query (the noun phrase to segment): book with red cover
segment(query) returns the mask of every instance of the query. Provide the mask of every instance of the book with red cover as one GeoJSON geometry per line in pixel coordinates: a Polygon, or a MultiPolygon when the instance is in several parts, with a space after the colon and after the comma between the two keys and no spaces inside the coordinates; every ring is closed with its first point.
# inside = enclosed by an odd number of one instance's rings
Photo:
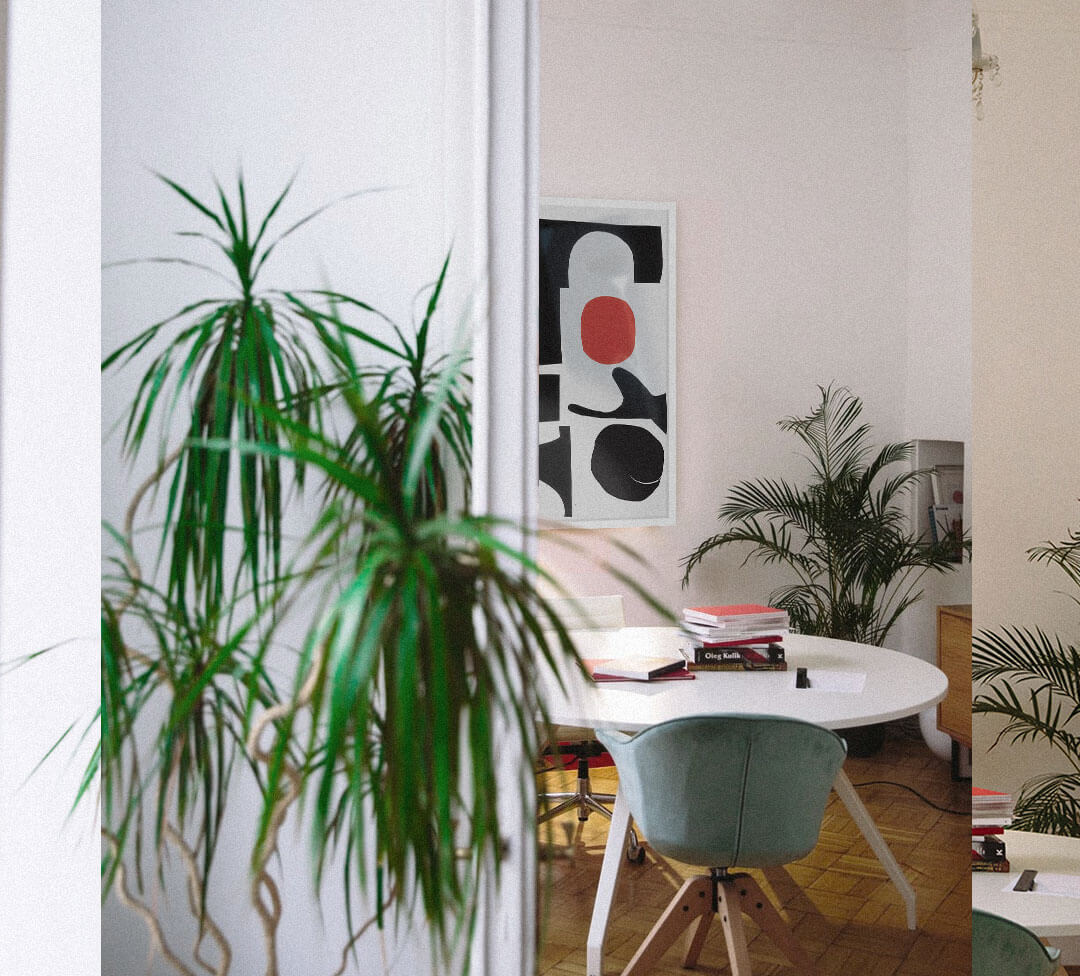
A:
{"type": "Polygon", "coordinates": [[[604,659],[583,659],[582,662],[594,682],[600,683],[630,681],[643,681],[652,682],[674,680],[693,680],[696,676],[690,672],[684,664],[673,670],[667,671],[649,678],[643,678],[611,675],[602,673],[604,667],[609,666],[618,667],[620,659],[614,658],[606,658],[604,659]],[[601,673],[596,673],[599,668],[601,673]]]}
{"type": "Polygon", "coordinates": [[[989,818],[994,818],[1001,822],[1010,820],[1013,809],[1013,796],[1009,793],[972,786],[972,816],[975,820],[984,822],[989,818]]]}
{"type": "Polygon", "coordinates": [[[737,605],[715,605],[683,608],[685,619],[715,626],[719,626],[736,624],[740,626],[748,625],[761,618],[782,619],[786,620],[788,614],[782,609],[756,604],[739,604],[737,605]]]}

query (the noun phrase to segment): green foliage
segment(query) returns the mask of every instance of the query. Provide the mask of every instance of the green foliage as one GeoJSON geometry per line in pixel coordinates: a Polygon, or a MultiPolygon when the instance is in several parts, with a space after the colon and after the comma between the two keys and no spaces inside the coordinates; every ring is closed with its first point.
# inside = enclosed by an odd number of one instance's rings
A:
{"type": "Polygon", "coordinates": [[[819,387],[821,402],[806,416],[781,419],[779,429],[795,434],[808,451],[811,478],[804,487],[779,479],[764,478],[741,482],[731,489],[717,516],[727,524],[723,531],[706,539],[684,559],[684,587],[695,567],[711,552],[738,544],[750,546],[744,561],[784,566],[796,579],[772,593],[769,602],[788,611],[793,628],[799,632],[880,645],[904,610],[921,597],[918,582],[927,571],[953,570],[951,541],[933,546],[910,531],[902,502],[927,473],[908,469],[889,475],[888,468],[911,457],[911,443],[891,443],[874,452],[869,442],[871,428],[860,420],[863,402],[844,387],[819,387]]]}
{"type": "MultiPolygon", "coordinates": [[[[111,535],[120,552],[110,561],[103,588],[101,744],[94,761],[102,770],[105,886],[133,859],[141,879],[143,851],[151,839],[156,865],[169,843],[198,862],[200,933],[220,828],[230,812],[230,784],[237,768],[249,771],[264,801],[252,859],[257,898],[285,816],[304,795],[318,874],[338,847],[344,848],[342,881],[352,934],[352,898],[374,865],[375,905],[419,904],[437,949],[448,960],[474,922],[479,874],[502,861],[502,843],[494,790],[503,734],[509,727],[534,742],[540,667],[577,658],[565,630],[534,588],[539,571],[520,547],[518,529],[467,512],[472,441],[470,383],[463,356],[436,356],[430,334],[447,273],[446,262],[426,297],[421,323],[408,332],[362,301],[330,290],[256,293],[255,280],[277,243],[316,214],[294,224],[268,244],[266,235],[289,187],[252,230],[242,179],[232,205],[220,190],[214,207],[165,180],[214,230],[191,235],[225,253],[237,296],[199,301],[146,329],[106,358],[105,369],[149,358],[125,420],[124,447],[131,455],[143,448],[155,416],[162,431],[155,474],[134,492],[125,530],[111,535]],[[156,500],[152,488],[167,477],[160,579],[144,578],[133,547],[139,506],[156,500]],[[282,532],[291,464],[296,480],[317,479],[322,503],[300,552],[286,553],[282,532]],[[305,636],[284,680],[282,621],[298,619],[305,636]],[[346,320],[358,316],[376,324],[369,331],[346,320]],[[182,425],[172,421],[186,403],[182,425]]],[[[268,973],[277,971],[272,948],[279,912],[264,903],[259,912],[268,946],[268,973]]],[[[206,271],[212,268],[182,259],[160,259],[206,271]]]]}
{"type": "MultiPolygon", "coordinates": [[[[329,309],[321,310],[293,293],[288,299],[310,320],[320,325],[322,338],[333,356],[339,375],[326,391],[351,401],[352,424],[341,442],[340,460],[371,479],[386,477],[400,481],[406,477],[405,464],[418,418],[427,417],[435,430],[428,448],[417,455],[420,476],[416,483],[421,514],[433,515],[448,509],[448,470],[460,481],[460,506],[467,509],[470,495],[471,449],[471,376],[448,354],[431,357],[429,345],[431,325],[443,289],[450,258],[448,254],[427,299],[424,316],[411,340],[389,318],[383,320],[392,330],[396,343],[376,341],[377,348],[391,358],[386,366],[362,367],[355,362],[347,341],[358,334],[342,321],[342,310],[352,308],[371,311],[370,307],[338,293],[321,291],[314,294],[329,301],[329,309]],[[362,425],[355,417],[358,401],[367,400],[366,410],[375,410],[380,416],[386,456],[375,457],[362,425]],[[379,470],[377,465],[390,465],[390,470],[379,470]]],[[[335,478],[326,478],[327,498],[343,500],[346,508],[352,510],[358,500],[335,478]]],[[[298,415],[297,422],[303,426],[305,418],[298,415]]],[[[369,345],[375,340],[365,333],[369,345]]]]}
{"type": "Polygon", "coordinates": [[[539,569],[500,536],[508,528],[487,517],[429,511],[433,437],[440,427],[432,416],[446,410],[454,376],[451,369],[439,393],[401,434],[397,409],[353,391],[347,396],[357,442],[344,447],[308,431],[303,461],[324,473],[336,499],[316,526],[288,603],[321,606],[311,618],[296,672],[295,702],[273,749],[259,844],[270,838],[288,759],[282,753],[298,736],[296,718],[308,729],[301,761],[318,870],[341,844],[348,855],[342,880],[346,890],[375,863],[379,888],[415,893],[438,949],[449,958],[456,935],[472,926],[478,880],[486,864],[498,867],[501,857],[499,819],[495,801],[500,727],[515,728],[527,743],[535,743],[535,718],[541,709],[536,680],[539,668],[574,652],[568,638],[529,580],[539,569]]]}
{"type": "MultiPolygon", "coordinates": [[[[112,352],[104,361],[102,369],[120,368],[156,348],[143,371],[135,396],[126,413],[123,447],[132,457],[142,450],[155,415],[161,432],[159,459],[165,459],[177,411],[184,410],[187,431],[169,488],[162,546],[170,548],[167,596],[183,612],[192,600],[208,618],[218,614],[232,584],[232,572],[245,572],[256,601],[280,572],[282,553],[282,516],[286,486],[276,453],[236,455],[206,448],[204,441],[241,441],[278,447],[286,443],[277,419],[279,411],[321,426],[323,401],[329,387],[323,371],[334,368],[332,352],[336,343],[320,318],[294,297],[279,291],[257,291],[258,275],[281,242],[327,208],[321,207],[274,236],[269,232],[292,186],[292,180],[258,221],[250,215],[243,178],[239,177],[233,203],[218,184],[216,201],[206,204],[172,180],[159,175],[210,227],[179,234],[225,256],[224,273],[211,265],[181,257],[152,258],[149,263],[173,264],[211,274],[232,286],[234,296],[198,300],[150,326],[112,352]],[[241,515],[242,550],[239,567],[231,567],[225,557],[230,503],[235,478],[241,515]]],[[[303,486],[303,465],[295,470],[296,485],[303,486]]],[[[357,329],[356,337],[383,345],[357,329]]]]}
{"type": "Polygon", "coordinates": [[[194,838],[190,846],[200,860],[202,887],[199,898],[204,900],[228,799],[229,785],[236,762],[246,762],[258,781],[260,770],[246,759],[246,708],[255,703],[267,709],[280,699],[269,672],[255,652],[259,646],[251,617],[241,626],[230,625],[227,606],[217,618],[205,619],[171,602],[167,594],[133,575],[124,561],[115,559],[112,571],[105,577],[102,598],[102,683],[100,760],[102,776],[102,815],[109,842],[103,849],[103,881],[111,885],[125,852],[132,852],[135,870],[141,880],[147,805],[152,813],[153,850],[158,851],[169,826],[194,838]],[[149,749],[136,744],[149,738],[149,749]],[[136,647],[129,637],[138,634],[136,647]]]}
{"type": "MultiPolygon", "coordinates": [[[[251,217],[242,176],[232,203],[219,185],[215,202],[207,205],[175,181],[158,178],[185,201],[208,228],[179,234],[225,257],[225,270],[183,257],[150,258],[146,262],[194,269],[230,284],[235,295],[200,299],[146,328],[104,358],[103,371],[144,363],[136,393],[124,414],[123,449],[133,458],[148,444],[155,419],[159,433],[155,474],[134,493],[124,532],[108,529],[120,552],[103,573],[101,745],[94,759],[102,764],[103,826],[110,840],[103,852],[103,877],[108,887],[129,850],[142,883],[144,808],[153,810],[153,848],[158,851],[170,826],[189,837],[200,864],[204,896],[235,765],[246,760],[245,737],[250,708],[279,700],[268,674],[247,648],[260,646],[252,611],[280,586],[283,541],[282,522],[288,485],[278,452],[241,453],[233,448],[241,442],[281,450],[288,435],[281,416],[322,425],[331,376],[339,374],[334,358],[342,329],[332,333],[291,294],[257,290],[258,275],[281,241],[326,209],[320,208],[276,234],[270,233],[292,186],[291,180],[259,220],[251,217]],[[165,580],[145,579],[133,549],[137,512],[168,477],[161,541],[165,580]],[[239,512],[239,529],[228,522],[239,512]]],[[[296,486],[303,486],[303,465],[293,472],[296,486]]]]}
{"type": "MultiPolygon", "coordinates": [[[[1039,628],[1004,627],[994,630],[977,632],[973,638],[973,679],[984,683],[973,702],[973,713],[1001,716],[1005,723],[990,745],[991,749],[1002,743],[1045,743],[1061,756],[1068,768],[1063,772],[1040,776],[1025,783],[1016,801],[1013,828],[1080,837],[1080,648],[1039,628]]],[[[1072,531],[1065,540],[1028,549],[1029,560],[1057,566],[1080,588],[1080,533],[1072,531]]]]}

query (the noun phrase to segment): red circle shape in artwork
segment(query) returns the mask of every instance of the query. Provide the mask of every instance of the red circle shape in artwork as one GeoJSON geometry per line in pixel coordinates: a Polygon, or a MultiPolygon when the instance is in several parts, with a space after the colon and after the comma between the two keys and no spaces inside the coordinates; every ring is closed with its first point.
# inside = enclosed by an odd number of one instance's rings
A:
{"type": "Polygon", "coordinates": [[[627,359],[634,351],[636,336],[634,315],[630,305],[621,299],[610,296],[597,296],[586,303],[581,314],[581,341],[584,352],[594,361],[605,364],[617,364],[627,359]]]}

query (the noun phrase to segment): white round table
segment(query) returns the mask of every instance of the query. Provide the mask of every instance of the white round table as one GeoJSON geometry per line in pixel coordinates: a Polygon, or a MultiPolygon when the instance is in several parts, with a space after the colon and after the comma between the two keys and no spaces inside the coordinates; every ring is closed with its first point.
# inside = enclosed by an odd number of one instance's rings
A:
{"type": "Polygon", "coordinates": [[[1010,873],[972,872],[972,907],[1008,918],[1044,938],[1080,936],[1080,898],[1039,892],[1039,875],[1035,876],[1035,891],[1028,893],[1011,890],[1023,869],[1033,869],[1040,873],[1075,876],[1077,889],[1080,893],[1080,839],[1017,831],[1004,831],[1005,851],[1011,867],[1010,873]]]}
{"type": "MultiPolygon", "coordinates": [[[[801,719],[827,728],[838,729],[893,720],[920,712],[943,699],[947,690],[947,678],[939,669],[917,658],[886,649],[837,640],[790,634],[784,638],[787,672],[695,672],[695,679],[646,682],[593,682],[576,674],[564,675],[562,689],[549,674],[543,688],[548,720],[555,724],[639,731],[666,720],[693,715],[716,714],[776,715],[801,719]],[[796,668],[807,667],[810,688],[795,688],[796,668]]],[[[632,815],[618,790],[587,941],[587,976],[602,976],[603,946],[632,815]]],[[[669,655],[689,644],[677,628],[620,628],[571,632],[582,659],[669,655]]],[[[842,769],[833,785],[905,903],[908,927],[915,929],[915,893],[842,769]]]]}
{"type": "MultiPolygon", "coordinates": [[[[783,639],[788,666],[787,672],[696,672],[693,681],[617,682],[597,683],[572,678],[564,691],[548,685],[546,702],[552,723],[637,732],[665,720],[692,715],[727,713],[778,715],[801,719],[833,730],[893,720],[918,713],[944,699],[947,689],[946,675],[931,664],[900,652],[845,641],[791,634],[783,639]],[[795,689],[796,668],[807,667],[811,688],[795,689]]],[[[613,658],[621,656],[677,654],[688,642],[677,628],[627,628],[570,632],[582,658],[613,658]]]]}

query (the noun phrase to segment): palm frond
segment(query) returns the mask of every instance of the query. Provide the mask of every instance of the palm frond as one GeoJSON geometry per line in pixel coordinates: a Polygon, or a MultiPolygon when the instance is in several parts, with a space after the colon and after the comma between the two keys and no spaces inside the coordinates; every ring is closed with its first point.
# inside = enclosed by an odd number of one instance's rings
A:
{"type": "Polygon", "coordinates": [[[1065,540],[1055,543],[1048,542],[1028,550],[1028,558],[1033,561],[1055,565],[1062,569],[1073,583],[1080,588],[1080,530],[1071,530],[1065,540]]]}
{"type": "Polygon", "coordinates": [[[1073,705],[1068,714],[1070,719],[1080,713],[1080,650],[1039,628],[1004,627],[996,630],[976,632],[972,641],[972,674],[974,680],[992,683],[1001,680],[1009,684],[1031,685],[1073,705]]]}
{"type": "Polygon", "coordinates": [[[1013,829],[1075,837],[1080,837],[1080,772],[1061,774],[1052,774],[1036,777],[1025,783],[1016,801],[1011,825],[1013,829]]]}
{"type": "Polygon", "coordinates": [[[888,444],[874,452],[869,442],[871,427],[861,422],[862,402],[843,386],[819,387],[820,401],[807,415],[780,420],[780,429],[795,434],[809,450],[810,481],[804,485],[766,478],[742,482],[731,488],[717,515],[725,524],[722,531],[706,539],[683,560],[685,586],[697,565],[709,554],[735,544],[748,546],[744,561],[784,565],[799,579],[771,594],[769,601],[788,610],[793,626],[804,632],[881,645],[902,613],[922,596],[916,584],[927,570],[946,571],[954,569],[952,543],[929,546],[910,531],[904,504],[910,492],[929,477],[926,471],[905,470],[889,474],[891,466],[909,461],[913,447],[907,442],[888,444]]]}

